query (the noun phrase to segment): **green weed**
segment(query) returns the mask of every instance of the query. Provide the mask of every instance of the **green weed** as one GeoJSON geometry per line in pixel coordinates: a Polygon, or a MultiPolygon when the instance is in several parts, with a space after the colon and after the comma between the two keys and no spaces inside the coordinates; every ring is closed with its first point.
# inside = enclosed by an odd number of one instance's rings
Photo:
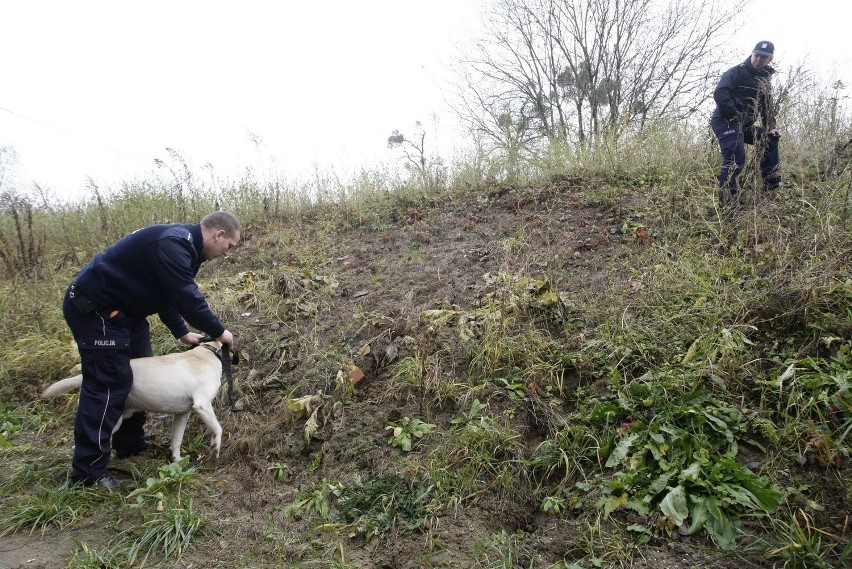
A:
{"type": "Polygon", "coordinates": [[[844,444],[852,428],[852,359],[849,342],[842,342],[830,356],[823,357],[811,356],[791,363],[771,379],[764,380],[762,395],[766,406],[774,411],[773,416],[781,426],[779,434],[788,443],[798,447],[798,457],[801,462],[814,463],[824,466],[841,467],[844,461],[844,444]]]}
{"type": "Polygon", "coordinates": [[[124,569],[132,565],[133,559],[130,544],[124,542],[115,544],[111,543],[101,547],[93,547],[81,541],[77,541],[75,552],[68,562],[67,569],[124,569]]]}
{"type": "Polygon", "coordinates": [[[564,491],[549,494],[549,508],[584,506],[589,497],[583,495],[594,489],[601,493],[597,504],[606,516],[623,506],[646,516],[655,508],[672,524],[668,531],[689,521],[688,534],[705,529],[718,544],[729,548],[735,541],[738,516],[753,513],[770,513],[780,504],[783,494],[778,489],[737,462],[738,440],[746,436],[743,410],[722,402],[703,387],[689,388],[682,372],[673,371],[670,376],[656,372],[622,388],[615,399],[593,403],[567,420],[573,426],[551,443],[541,445],[532,460],[532,465],[548,474],[566,472],[560,484],[564,491]],[[574,484],[575,492],[564,486],[576,469],[578,450],[592,450],[605,461],[596,481],[581,481],[574,484]],[[589,446],[587,432],[600,432],[600,447],[589,446]]]}
{"type": "Polygon", "coordinates": [[[523,437],[510,426],[508,419],[504,417],[505,425],[489,415],[482,414],[479,418],[460,422],[436,444],[431,454],[432,460],[429,467],[438,496],[443,500],[456,503],[474,499],[478,495],[490,490],[510,499],[517,492],[521,492],[527,477],[525,462],[523,437]]]}
{"type": "Polygon", "coordinates": [[[35,405],[24,407],[10,406],[0,401],[0,447],[8,447],[12,444],[9,440],[22,431],[31,431],[42,432],[50,418],[45,415],[40,415],[37,410],[34,414],[35,405]]]}
{"type": "Polygon", "coordinates": [[[40,490],[33,494],[25,495],[18,500],[4,503],[0,511],[0,536],[29,529],[29,533],[44,532],[53,527],[62,529],[81,520],[91,511],[108,505],[117,503],[120,499],[120,495],[102,491],[96,488],[73,487],[60,492],[53,490],[40,490]]]}
{"type": "Polygon", "coordinates": [[[409,482],[397,475],[388,475],[366,482],[357,481],[349,485],[338,484],[330,486],[337,499],[337,514],[341,520],[368,541],[377,536],[395,529],[402,531],[422,528],[426,515],[432,487],[419,480],[409,482]]]}
{"type": "Polygon", "coordinates": [[[323,482],[312,487],[299,492],[295,500],[290,504],[284,508],[284,514],[294,520],[304,518],[315,512],[319,515],[321,519],[328,519],[330,512],[330,506],[327,493],[333,490],[331,485],[323,482]]]}
{"type": "Polygon", "coordinates": [[[628,568],[633,565],[633,558],[640,554],[636,543],[643,541],[629,538],[621,529],[613,524],[608,524],[599,517],[583,527],[578,540],[571,544],[567,544],[566,550],[572,558],[582,558],[583,564],[577,563],[577,566],[595,568],[614,567],[628,568]]]}
{"type": "Polygon", "coordinates": [[[453,402],[463,397],[471,388],[467,383],[460,380],[455,375],[446,372],[448,354],[440,352],[432,354],[417,354],[403,359],[393,365],[393,374],[391,380],[391,384],[401,389],[390,390],[395,393],[412,393],[417,395],[418,399],[424,407],[427,402],[437,409],[449,402],[453,402]]]}
{"type": "Polygon", "coordinates": [[[404,417],[397,421],[393,421],[384,429],[392,431],[392,435],[388,442],[392,445],[399,448],[405,452],[410,452],[417,440],[421,439],[435,428],[436,425],[424,422],[419,419],[412,419],[408,417],[404,417]]]}
{"type": "Polygon", "coordinates": [[[847,566],[852,557],[852,542],[847,535],[839,535],[835,532],[817,527],[812,516],[801,509],[788,511],[784,517],[770,520],[771,538],[767,541],[762,540],[749,548],[758,550],[765,558],[776,563],[782,563],[784,567],[792,569],[839,569],[847,566]]]}
{"type": "Polygon", "coordinates": [[[180,504],[184,492],[191,492],[198,483],[199,474],[196,467],[188,467],[189,457],[183,457],[181,461],[158,467],[157,477],[147,477],[144,487],[137,488],[128,494],[127,499],[135,503],[136,507],[153,506],[159,510],[162,506],[164,500],[172,498],[180,504]]]}
{"type": "Polygon", "coordinates": [[[511,534],[504,529],[488,538],[479,541],[473,544],[472,553],[476,560],[476,566],[485,569],[520,569],[530,567],[544,567],[543,562],[532,550],[528,543],[529,536],[521,530],[511,534]]]}
{"type": "Polygon", "coordinates": [[[128,553],[129,559],[133,562],[141,556],[146,559],[152,554],[161,554],[165,558],[180,558],[186,551],[195,538],[205,534],[207,527],[205,520],[194,512],[191,498],[179,502],[173,498],[166,498],[158,503],[156,511],[144,514],[144,520],[140,527],[131,529],[127,540],[131,543],[128,553]]]}
{"type": "Polygon", "coordinates": [[[4,451],[0,451],[0,456],[5,460],[6,467],[0,475],[0,495],[11,497],[26,493],[34,488],[41,488],[51,485],[66,474],[68,467],[68,458],[63,455],[41,453],[39,447],[14,445],[4,451]],[[26,456],[26,460],[20,459],[26,456]]]}

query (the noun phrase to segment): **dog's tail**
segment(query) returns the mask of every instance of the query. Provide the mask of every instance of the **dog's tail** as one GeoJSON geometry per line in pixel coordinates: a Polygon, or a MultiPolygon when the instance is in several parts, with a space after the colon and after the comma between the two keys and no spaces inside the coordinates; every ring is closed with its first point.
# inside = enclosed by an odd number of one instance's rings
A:
{"type": "Polygon", "coordinates": [[[82,375],[79,375],[61,380],[47,387],[41,394],[41,398],[51,398],[71,391],[80,388],[82,381],[82,375]]]}

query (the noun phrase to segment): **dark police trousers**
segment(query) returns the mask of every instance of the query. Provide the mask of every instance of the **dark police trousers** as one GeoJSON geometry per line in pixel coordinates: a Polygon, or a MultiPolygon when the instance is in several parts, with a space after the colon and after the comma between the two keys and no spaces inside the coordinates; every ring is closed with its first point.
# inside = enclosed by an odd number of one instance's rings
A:
{"type": "Polygon", "coordinates": [[[93,483],[106,474],[112,446],[111,441],[117,448],[132,450],[144,444],[143,428],[145,417],[143,413],[138,413],[124,421],[114,436],[112,432],[123,412],[125,400],[132,386],[133,379],[130,358],[152,356],[149,326],[146,318],[134,318],[108,307],[94,307],[73,284],[66,290],[63,305],[63,315],[77,343],[81,359],[83,378],[74,430],[74,450],[71,481],[93,483]]]}
{"type": "Polygon", "coordinates": [[[711,127],[718,141],[722,158],[722,164],[718,180],[720,189],[723,193],[726,188],[730,190],[730,195],[735,195],[739,192],[737,178],[744,168],[745,164],[745,144],[754,145],[756,141],[764,145],[760,163],[761,175],[767,188],[772,189],[777,188],[780,181],[778,171],[779,161],[778,138],[765,135],[765,129],[758,127],[742,128],[739,119],[727,120],[723,118],[714,116],[711,120],[711,127]]]}

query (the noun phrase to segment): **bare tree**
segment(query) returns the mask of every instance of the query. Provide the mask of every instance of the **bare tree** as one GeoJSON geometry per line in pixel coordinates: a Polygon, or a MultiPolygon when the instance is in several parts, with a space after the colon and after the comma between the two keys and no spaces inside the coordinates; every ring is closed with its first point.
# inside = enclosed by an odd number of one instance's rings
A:
{"type": "Polygon", "coordinates": [[[494,0],[484,35],[476,39],[462,59],[457,84],[458,95],[453,104],[461,119],[474,131],[509,153],[536,140],[548,139],[592,145],[603,136],[622,134],[626,129],[641,129],[648,120],[660,117],[682,118],[694,113],[705,99],[719,75],[718,49],[739,12],[725,0],[494,0]]]}
{"type": "Polygon", "coordinates": [[[405,168],[419,179],[425,189],[436,189],[444,183],[446,175],[443,163],[439,156],[428,157],[426,143],[426,131],[421,122],[416,120],[415,125],[416,133],[412,136],[407,136],[399,130],[393,130],[387,141],[388,149],[401,149],[405,168]]]}

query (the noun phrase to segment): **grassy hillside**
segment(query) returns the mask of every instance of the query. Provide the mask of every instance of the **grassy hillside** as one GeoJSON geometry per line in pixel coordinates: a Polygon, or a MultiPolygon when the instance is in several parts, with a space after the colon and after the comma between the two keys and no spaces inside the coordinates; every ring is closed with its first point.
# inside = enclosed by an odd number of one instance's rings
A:
{"type": "MultiPolygon", "coordinates": [[[[715,203],[713,141],[664,130],[620,148],[581,156],[554,150],[519,168],[483,158],[453,165],[446,186],[425,188],[372,171],[348,184],[325,179],[301,188],[246,180],[224,187],[206,187],[189,178],[122,189],[72,206],[6,195],[2,232],[6,264],[0,300],[5,341],[0,348],[0,451],[6,466],[0,475],[0,566],[18,567],[33,559],[47,567],[191,566],[196,567],[843,567],[850,559],[849,505],[852,501],[848,462],[852,427],[852,296],[849,171],[841,156],[789,167],[790,187],[770,195],[747,183],[743,201],[723,211],[715,203]],[[229,258],[203,266],[199,280],[213,307],[237,336],[244,361],[234,370],[241,412],[229,412],[224,390],[215,406],[226,433],[221,459],[210,458],[200,420],[193,419],[183,445],[189,462],[168,465],[169,420],[152,416],[147,427],[160,447],[151,455],[112,462],[127,487],[114,495],[85,490],[57,493],[70,461],[75,397],[45,402],[36,397],[44,385],[70,374],[77,355],[59,311],[63,288],[93,253],[138,226],[157,221],[194,221],[216,206],[235,212],[247,226],[244,242],[229,258]]],[[[152,317],[158,354],[182,349],[152,317]]]]}

